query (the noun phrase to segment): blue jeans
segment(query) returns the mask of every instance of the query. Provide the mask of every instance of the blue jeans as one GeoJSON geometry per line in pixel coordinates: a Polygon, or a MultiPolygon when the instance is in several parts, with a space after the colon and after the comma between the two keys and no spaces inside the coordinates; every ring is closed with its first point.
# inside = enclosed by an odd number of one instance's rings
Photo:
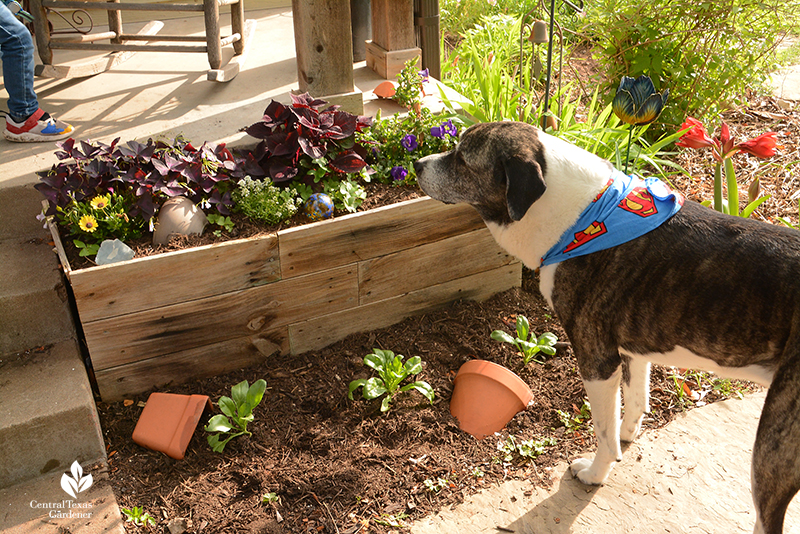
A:
{"type": "Polygon", "coordinates": [[[11,12],[4,4],[0,1],[0,61],[2,65],[4,86],[9,96],[7,105],[11,118],[16,122],[22,122],[39,109],[39,105],[33,88],[34,74],[34,47],[32,37],[28,30],[11,12]]]}

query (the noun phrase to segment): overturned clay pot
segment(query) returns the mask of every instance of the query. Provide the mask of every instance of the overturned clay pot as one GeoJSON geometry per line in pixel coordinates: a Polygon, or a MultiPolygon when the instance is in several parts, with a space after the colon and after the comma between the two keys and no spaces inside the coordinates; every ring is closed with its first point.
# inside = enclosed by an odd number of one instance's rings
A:
{"type": "Polygon", "coordinates": [[[527,384],[517,375],[503,366],[485,360],[471,360],[462,365],[456,376],[450,406],[451,413],[459,422],[459,428],[480,439],[499,431],[511,420],[514,415],[526,408],[533,398],[533,394],[527,384]]]}

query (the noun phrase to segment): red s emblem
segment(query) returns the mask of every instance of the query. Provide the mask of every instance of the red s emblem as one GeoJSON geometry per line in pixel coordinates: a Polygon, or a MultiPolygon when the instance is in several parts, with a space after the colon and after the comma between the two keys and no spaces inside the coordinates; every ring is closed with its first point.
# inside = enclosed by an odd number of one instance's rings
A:
{"type": "Polygon", "coordinates": [[[575,238],[565,249],[562,253],[567,253],[580,247],[592,240],[608,232],[604,223],[600,222],[593,222],[589,227],[582,231],[574,234],[575,238]]]}
{"type": "Polygon", "coordinates": [[[620,202],[619,207],[627,211],[645,218],[657,214],[658,211],[652,196],[645,187],[636,187],[620,202]]]}

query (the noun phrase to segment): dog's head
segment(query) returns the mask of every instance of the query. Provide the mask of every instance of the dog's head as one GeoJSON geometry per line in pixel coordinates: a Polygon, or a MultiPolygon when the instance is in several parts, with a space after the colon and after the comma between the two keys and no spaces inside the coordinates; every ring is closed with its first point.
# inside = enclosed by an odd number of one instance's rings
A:
{"type": "Polygon", "coordinates": [[[457,147],[450,152],[428,156],[417,161],[414,166],[420,188],[431,197],[446,203],[467,203],[474,206],[485,221],[502,225],[521,220],[533,203],[543,195],[547,187],[545,179],[547,168],[543,146],[539,139],[538,131],[535,127],[519,122],[479,123],[464,132],[457,147]]]}

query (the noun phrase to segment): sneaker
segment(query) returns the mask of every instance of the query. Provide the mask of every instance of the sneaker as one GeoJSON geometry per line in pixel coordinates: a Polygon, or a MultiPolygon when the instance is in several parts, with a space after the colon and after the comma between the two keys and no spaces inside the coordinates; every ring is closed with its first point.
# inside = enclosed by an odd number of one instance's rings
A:
{"type": "Polygon", "coordinates": [[[6,114],[6,127],[2,134],[7,140],[15,142],[43,142],[62,139],[72,134],[73,128],[70,124],[53,118],[41,109],[38,109],[35,113],[22,123],[17,123],[6,114]]]}

